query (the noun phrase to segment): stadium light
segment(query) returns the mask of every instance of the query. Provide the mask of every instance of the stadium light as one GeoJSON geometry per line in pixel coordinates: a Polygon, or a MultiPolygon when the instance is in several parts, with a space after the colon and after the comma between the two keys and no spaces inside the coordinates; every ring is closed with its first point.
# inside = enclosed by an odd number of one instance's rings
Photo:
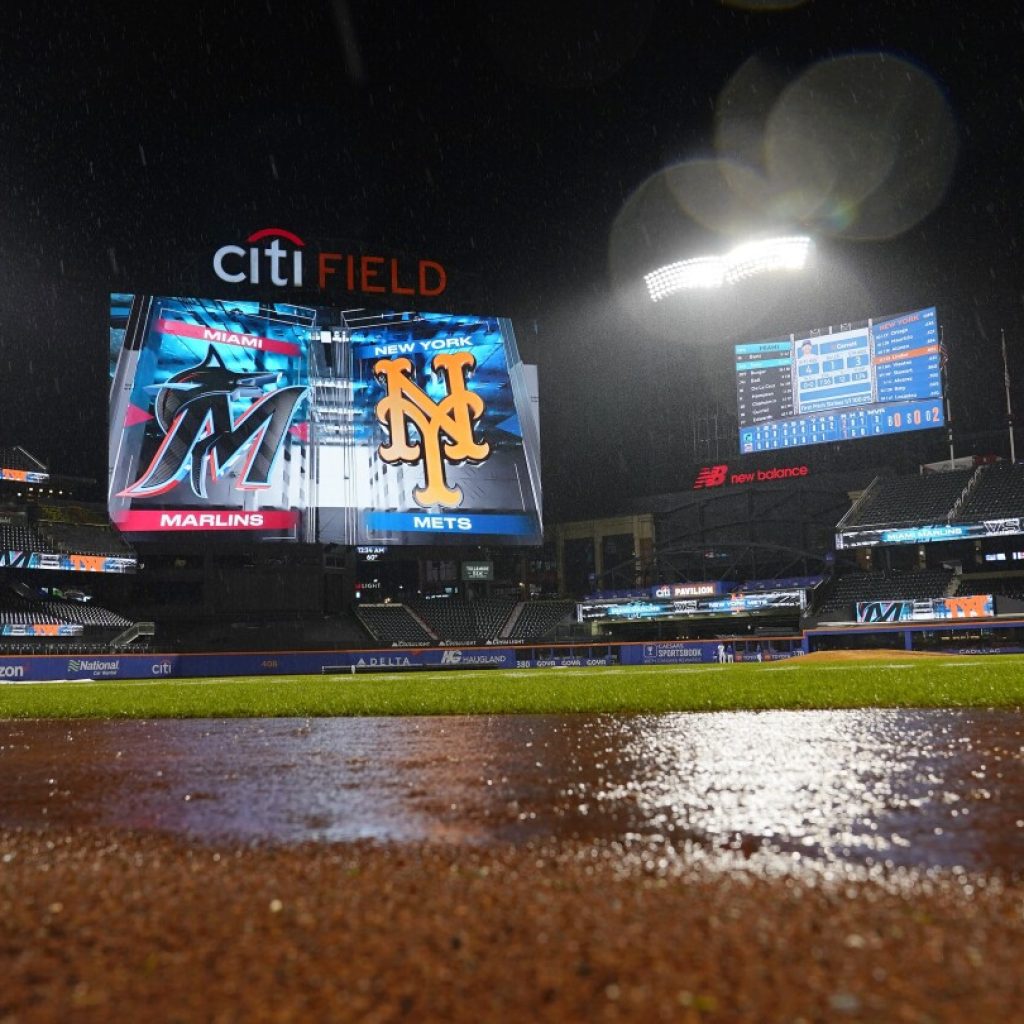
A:
{"type": "Polygon", "coordinates": [[[771,271],[804,269],[812,247],[811,239],[803,235],[765,239],[741,244],[722,256],[706,256],[669,264],[647,274],[644,279],[652,301],[657,302],[679,291],[720,287],[771,271]]]}

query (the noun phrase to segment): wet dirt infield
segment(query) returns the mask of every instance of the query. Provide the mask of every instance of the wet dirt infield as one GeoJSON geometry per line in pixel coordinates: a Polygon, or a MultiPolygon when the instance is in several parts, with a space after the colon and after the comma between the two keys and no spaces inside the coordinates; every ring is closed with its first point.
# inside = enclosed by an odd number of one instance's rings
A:
{"type": "Polygon", "coordinates": [[[0,722],[0,1021],[103,1020],[437,1020],[1024,1021],[1024,716],[1010,712],[873,710],[699,715],[183,721],[0,722]]]}

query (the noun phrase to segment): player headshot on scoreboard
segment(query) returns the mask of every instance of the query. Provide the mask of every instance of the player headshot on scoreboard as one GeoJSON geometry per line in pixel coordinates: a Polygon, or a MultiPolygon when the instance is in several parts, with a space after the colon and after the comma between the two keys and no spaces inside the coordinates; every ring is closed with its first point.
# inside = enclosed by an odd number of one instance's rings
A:
{"type": "Polygon", "coordinates": [[[799,376],[804,377],[816,374],[818,370],[817,358],[812,341],[809,339],[805,339],[798,344],[796,358],[797,372],[799,376]]]}

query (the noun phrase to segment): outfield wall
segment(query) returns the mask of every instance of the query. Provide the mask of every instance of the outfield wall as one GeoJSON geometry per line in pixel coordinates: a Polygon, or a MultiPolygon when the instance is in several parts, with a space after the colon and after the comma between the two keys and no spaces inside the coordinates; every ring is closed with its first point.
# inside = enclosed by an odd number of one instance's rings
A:
{"type": "MultiPolygon", "coordinates": [[[[163,679],[231,676],[348,674],[366,671],[397,671],[423,669],[504,669],[597,667],[613,664],[679,664],[771,660],[791,654],[768,650],[767,641],[759,658],[753,650],[743,650],[743,643],[708,641],[625,644],[581,644],[501,647],[390,648],[375,650],[294,652],[71,655],[0,656],[0,682],[105,679],[163,679]]],[[[799,643],[799,638],[785,638],[790,645],[799,643]]]]}
{"type": "Polygon", "coordinates": [[[510,648],[467,648],[393,649],[370,651],[270,652],[248,653],[202,653],[151,655],[120,654],[58,657],[47,655],[0,658],[0,681],[30,681],[102,679],[160,679],[229,676],[296,675],[433,668],[516,668],[516,652],[510,648]]]}
{"type": "Polygon", "coordinates": [[[427,669],[482,669],[573,668],[612,665],[672,665],[778,661],[818,650],[870,648],[934,650],[953,655],[972,654],[1024,653],[1024,620],[996,621],[905,627],[853,627],[810,630],[800,635],[732,639],[527,645],[500,647],[387,648],[374,650],[250,652],[218,653],[0,656],[0,683],[63,680],[112,679],[161,679],[233,676],[313,675],[427,669]]]}

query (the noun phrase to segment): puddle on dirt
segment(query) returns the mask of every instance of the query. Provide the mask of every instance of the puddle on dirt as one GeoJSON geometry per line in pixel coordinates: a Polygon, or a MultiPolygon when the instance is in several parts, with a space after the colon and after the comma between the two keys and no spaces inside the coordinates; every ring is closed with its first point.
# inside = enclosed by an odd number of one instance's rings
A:
{"type": "Polygon", "coordinates": [[[0,827],[95,826],[175,832],[200,838],[257,841],[439,840],[479,844],[540,838],[656,842],[670,847],[774,855],[781,861],[964,869],[1019,877],[1024,870],[1024,715],[1003,711],[861,710],[636,716],[500,716],[496,717],[0,722],[0,827]]]}

